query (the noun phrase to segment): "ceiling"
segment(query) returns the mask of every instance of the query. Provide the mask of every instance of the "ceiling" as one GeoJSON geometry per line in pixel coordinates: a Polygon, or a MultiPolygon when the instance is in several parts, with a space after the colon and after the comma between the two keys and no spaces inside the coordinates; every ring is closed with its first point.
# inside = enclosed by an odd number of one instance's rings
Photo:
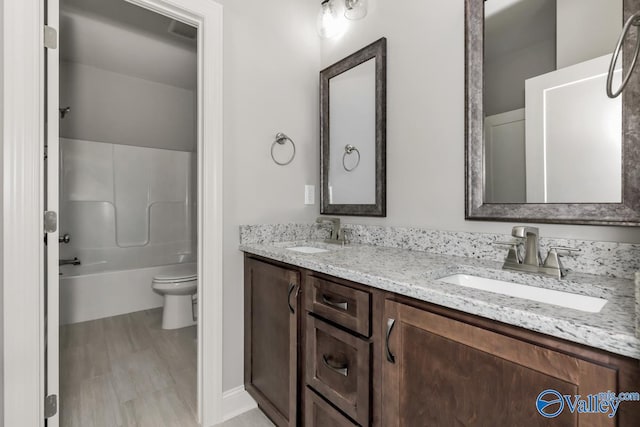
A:
{"type": "Polygon", "coordinates": [[[60,52],[62,60],[79,63],[122,74],[188,89],[195,89],[197,77],[197,42],[168,32],[172,19],[130,4],[122,0],[62,0],[60,19],[60,52]]]}

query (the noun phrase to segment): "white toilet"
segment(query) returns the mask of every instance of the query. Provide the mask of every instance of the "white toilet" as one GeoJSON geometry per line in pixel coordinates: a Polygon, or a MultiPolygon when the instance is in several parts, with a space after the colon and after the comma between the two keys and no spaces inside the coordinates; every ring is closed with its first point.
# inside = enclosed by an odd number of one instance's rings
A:
{"type": "Polygon", "coordinates": [[[164,304],[162,322],[162,329],[176,329],[191,326],[195,324],[192,305],[193,303],[193,296],[197,291],[197,267],[195,263],[190,263],[186,264],[178,264],[174,266],[169,270],[155,276],[152,282],[152,289],[157,293],[163,295],[164,299],[164,304]]]}

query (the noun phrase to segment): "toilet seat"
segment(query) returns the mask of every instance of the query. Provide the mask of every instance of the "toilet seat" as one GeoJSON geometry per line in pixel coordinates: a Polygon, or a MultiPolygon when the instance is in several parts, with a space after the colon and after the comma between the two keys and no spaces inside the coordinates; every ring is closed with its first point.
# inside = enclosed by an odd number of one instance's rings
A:
{"type": "Polygon", "coordinates": [[[189,264],[184,264],[175,266],[171,271],[159,274],[153,277],[153,283],[178,283],[195,280],[197,279],[197,271],[196,264],[191,263],[189,264]]]}
{"type": "Polygon", "coordinates": [[[175,282],[153,282],[152,287],[153,290],[164,295],[191,295],[196,293],[197,287],[197,279],[187,280],[189,281],[175,282]]]}
{"type": "Polygon", "coordinates": [[[197,280],[197,276],[193,275],[195,276],[186,277],[182,277],[170,279],[161,279],[155,278],[153,279],[153,283],[159,284],[172,283],[181,283],[186,282],[193,281],[197,280]]]}

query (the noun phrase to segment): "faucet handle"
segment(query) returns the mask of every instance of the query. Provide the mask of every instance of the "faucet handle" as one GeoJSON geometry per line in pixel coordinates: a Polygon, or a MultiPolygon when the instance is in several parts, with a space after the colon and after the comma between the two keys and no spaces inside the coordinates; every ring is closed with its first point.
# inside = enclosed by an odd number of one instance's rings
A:
{"type": "Polygon", "coordinates": [[[523,261],[523,257],[521,252],[521,248],[523,243],[523,239],[518,238],[511,241],[497,241],[492,243],[501,246],[508,246],[509,250],[506,258],[505,263],[521,264],[523,261]]]}
{"type": "Polygon", "coordinates": [[[579,252],[582,251],[578,248],[567,247],[561,246],[553,246],[549,248],[549,251],[542,267],[546,269],[551,269],[558,272],[560,278],[564,277],[567,273],[567,269],[563,265],[560,259],[564,254],[571,255],[575,252],[579,252]]]}
{"type": "Polygon", "coordinates": [[[573,255],[574,252],[581,252],[581,249],[572,247],[558,246],[551,246],[549,249],[551,253],[551,251],[562,252],[562,254],[559,253],[560,257],[561,256],[565,254],[569,255],[573,255]]]}
{"type": "Polygon", "coordinates": [[[350,244],[353,231],[350,229],[346,228],[342,228],[341,230],[340,228],[340,239],[343,245],[345,245],[350,244]]]}

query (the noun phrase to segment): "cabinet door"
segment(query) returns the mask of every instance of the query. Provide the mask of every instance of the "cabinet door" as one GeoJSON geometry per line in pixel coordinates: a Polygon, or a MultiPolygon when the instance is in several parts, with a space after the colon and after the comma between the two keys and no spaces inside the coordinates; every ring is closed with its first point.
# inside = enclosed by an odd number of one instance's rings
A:
{"type": "Polygon", "coordinates": [[[386,301],[384,318],[387,335],[383,346],[382,415],[384,426],[545,426],[616,426],[616,419],[600,414],[572,414],[567,407],[556,417],[548,420],[537,412],[536,403],[539,394],[548,389],[556,390],[563,395],[582,395],[617,390],[617,378],[615,370],[467,324],[396,302],[386,301]]]}
{"type": "Polygon", "coordinates": [[[295,426],[297,422],[298,395],[297,391],[298,375],[297,345],[298,341],[300,276],[299,272],[247,257],[245,261],[245,387],[268,417],[278,426],[295,426]]]}

